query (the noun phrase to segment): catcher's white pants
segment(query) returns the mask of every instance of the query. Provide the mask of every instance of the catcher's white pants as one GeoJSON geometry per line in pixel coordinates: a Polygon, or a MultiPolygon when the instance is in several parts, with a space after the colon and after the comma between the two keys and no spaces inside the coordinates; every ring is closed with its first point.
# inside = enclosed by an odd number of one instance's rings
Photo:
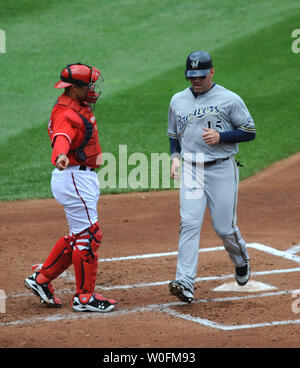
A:
{"type": "Polygon", "coordinates": [[[51,187],[54,197],[59,203],[63,205],[65,212],[70,232],[70,234],[76,234],[88,228],[93,224],[98,221],[98,216],[97,205],[100,194],[98,175],[93,171],[87,171],[79,170],[79,166],[70,166],[66,169],[61,171],[56,168],[52,171],[51,187]]]}

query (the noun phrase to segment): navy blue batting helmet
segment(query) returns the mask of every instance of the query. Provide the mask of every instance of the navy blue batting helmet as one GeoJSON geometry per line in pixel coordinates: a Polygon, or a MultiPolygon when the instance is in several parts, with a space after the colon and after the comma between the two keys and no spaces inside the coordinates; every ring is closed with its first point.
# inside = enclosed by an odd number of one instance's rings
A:
{"type": "Polygon", "coordinates": [[[205,51],[195,51],[188,55],[186,62],[186,67],[185,74],[186,78],[194,77],[198,77],[205,76],[209,73],[211,68],[213,67],[212,63],[212,59],[209,53],[205,51]]]}

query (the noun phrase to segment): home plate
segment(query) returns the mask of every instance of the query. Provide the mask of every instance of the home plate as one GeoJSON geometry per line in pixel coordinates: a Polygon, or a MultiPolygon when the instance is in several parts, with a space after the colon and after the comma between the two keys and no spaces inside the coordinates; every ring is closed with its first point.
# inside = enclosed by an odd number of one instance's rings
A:
{"type": "Polygon", "coordinates": [[[251,280],[244,286],[240,286],[235,282],[225,283],[213,289],[213,291],[232,292],[251,292],[264,291],[277,289],[276,287],[264,283],[251,280]]]}

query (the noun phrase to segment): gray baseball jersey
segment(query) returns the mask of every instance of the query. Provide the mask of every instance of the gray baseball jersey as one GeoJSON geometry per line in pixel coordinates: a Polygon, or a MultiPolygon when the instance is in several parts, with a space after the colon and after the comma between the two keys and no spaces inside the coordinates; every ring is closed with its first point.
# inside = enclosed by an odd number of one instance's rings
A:
{"type": "Polygon", "coordinates": [[[190,161],[190,156],[196,158],[196,153],[204,153],[204,161],[206,162],[228,157],[238,153],[238,144],[221,143],[213,146],[207,145],[202,138],[203,128],[211,128],[221,132],[231,131],[236,129],[240,129],[249,132],[255,132],[254,122],[243,100],[235,93],[217,84],[215,84],[209,91],[195,98],[189,87],[174,95],[171,100],[169,109],[168,132],[169,137],[178,139],[181,147],[181,154],[184,159],[190,161]]]}

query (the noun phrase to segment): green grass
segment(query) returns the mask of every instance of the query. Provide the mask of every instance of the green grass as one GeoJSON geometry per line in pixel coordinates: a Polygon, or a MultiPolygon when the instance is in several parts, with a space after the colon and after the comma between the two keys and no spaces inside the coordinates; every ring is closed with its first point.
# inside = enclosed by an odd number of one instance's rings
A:
{"type": "MultiPolygon", "coordinates": [[[[140,2],[136,0],[101,2],[90,0],[84,2],[50,1],[46,2],[21,0],[14,4],[7,0],[2,0],[0,16],[0,28],[6,30],[7,44],[7,54],[0,54],[1,80],[0,101],[0,200],[7,200],[51,197],[50,180],[52,167],[50,163],[51,148],[47,132],[47,125],[52,106],[59,93],[52,86],[58,80],[59,72],[65,64],[79,61],[97,66],[102,70],[105,79],[103,96],[97,105],[96,116],[100,124],[100,140],[104,151],[118,154],[119,145],[126,144],[128,148],[128,156],[134,152],[144,152],[148,158],[154,152],[169,152],[169,142],[166,136],[168,107],[171,96],[188,85],[183,75],[186,56],[191,51],[202,48],[212,52],[216,73],[214,81],[239,94],[245,101],[256,123],[257,137],[255,141],[242,144],[237,158],[246,166],[240,170],[242,179],[255,173],[276,161],[289,156],[298,151],[300,138],[298,89],[300,76],[298,67],[300,55],[291,53],[291,31],[299,27],[300,5],[298,1],[227,1],[215,0],[209,3],[189,1],[149,0],[140,2]]],[[[117,188],[111,192],[124,191],[117,188]]]]}

